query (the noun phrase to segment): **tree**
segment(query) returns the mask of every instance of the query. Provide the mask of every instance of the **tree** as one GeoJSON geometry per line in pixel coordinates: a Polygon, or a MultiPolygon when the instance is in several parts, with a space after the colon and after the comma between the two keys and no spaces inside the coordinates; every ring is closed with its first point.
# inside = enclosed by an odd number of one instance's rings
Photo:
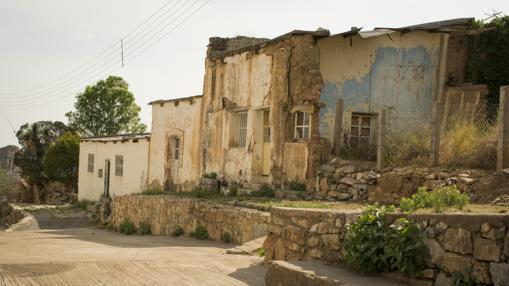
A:
{"type": "Polygon", "coordinates": [[[134,96],[128,89],[128,85],[121,77],[109,76],[106,80],[102,80],[91,86],[87,86],[84,92],[77,95],[75,105],[75,111],[66,114],[69,120],[69,124],[76,129],[81,135],[90,136],[100,136],[127,133],[136,133],[145,132],[146,128],[145,124],[141,123],[139,116],[141,109],[135,102],[134,96]]]}
{"type": "Polygon", "coordinates": [[[22,125],[16,134],[21,148],[16,154],[15,159],[15,165],[21,168],[21,176],[32,186],[33,198],[34,203],[40,203],[40,196],[39,191],[47,181],[43,168],[43,159],[46,152],[53,142],[54,142],[69,129],[64,123],[57,121],[53,122],[49,121],[40,121],[30,124],[26,124],[22,125]]]}
{"type": "Polygon", "coordinates": [[[43,164],[44,173],[49,180],[60,182],[66,185],[69,190],[76,189],[77,185],[79,152],[79,136],[73,132],[67,132],[57,139],[55,143],[49,147],[44,157],[43,164]]]}

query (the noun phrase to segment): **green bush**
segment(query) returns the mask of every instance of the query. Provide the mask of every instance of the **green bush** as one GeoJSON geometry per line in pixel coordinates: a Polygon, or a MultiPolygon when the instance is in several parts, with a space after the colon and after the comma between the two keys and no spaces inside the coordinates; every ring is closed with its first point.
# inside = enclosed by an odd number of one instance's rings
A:
{"type": "Polygon", "coordinates": [[[182,236],[184,233],[184,231],[182,227],[181,226],[177,226],[174,230],[172,234],[172,236],[177,237],[182,236]]]}
{"type": "Polygon", "coordinates": [[[251,192],[250,196],[253,197],[274,197],[275,195],[275,193],[273,189],[267,184],[263,184],[260,188],[259,190],[251,192]]]}
{"type": "Polygon", "coordinates": [[[209,173],[205,173],[203,174],[203,178],[212,179],[217,179],[217,174],[216,172],[213,172],[209,173]]]}
{"type": "Polygon", "coordinates": [[[229,183],[228,190],[228,196],[232,196],[233,197],[237,196],[238,191],[238,187],[237,184],[233,183],[231,183],[230,185],[229,183]]]}
{"type": "Polygon", "coordinates": [[[133,234],[136,231],[134,223],[133,223],[128,219],[127,218],[120,224],[119,229],[119,231],[124,234],[129,235],[133,234]]]}
{"type": "Polygon", "coordinates": [[[143,222],[141,222],[139,227],[138,229],[138,233],[142,235],[147,235],[151,234],[151,225],[147,223],[143,222]]]}
{"type": "Polygon", "coordinates": [[[262,248],[258,249],[258,254],[260,257],[264,257],[265,255],[265,248],[261,247],[262,248]]]}
{"type": "Polygon", "coordinates": [[[162,186],[158,185],[152,185],[154,186],[150,186],[146,189],[142,191],[142,195],[159,195],[163,194],[163,190],[162,186]]]}
{"type": "Polygon", "coordinates": [[[231,243],[232,241],[232,240],[231,236],[229,232],[225,232],[221,234],[221,240],[226,243],[231,243]]]}
{"type": "Polygon", "coordinates": [[[209,236],[208,231],[206,227],[201,225],[198,225],[193,232],[191,236],[201,240],[205,240],[209,238],[209,236]]]}
{"type": "Polygon", "coordinates": [[[81,200],[75,203],[75,207],[79,209],[84,211],[87,210],[88,205],[94,203],[88,200],[81,200]]]}
{"type": "Polygon", "coordinates": [[[306,185],[303,183],[296,181],[290,181],[288,184],[288,189],[294,191],[300,191],[305,192],[306,190],[306,185]]]}
{"type": "Polygon", "coordinates": [[[344,244],[346,254],[345,261],[348,266],[360,272],[370,272],[397,271],[407,273],[419,273],[424,267],[424,257],[427,250],[423,241],[424,237],[418,225],[405,219],[400,219],[391,225],[385,221],[385,211],[375,206],[369,206],[364,209],[362,215],[358,217],[355,222],[347,226],[347,231],[344,244]]]}
{"type": "Polygon", "coordinates": [[[460,209],[460,210],[469,203],[469,199],[468,195],[459,191],[456,185],[444,186],[435,188],[432,192],[428,192],[425,187],[420,187],[416,193],[410,198],[402,198],[400,201],[400,209],[403,211],[410,212],[424,208],[433,208],[435,212],[442,212],[445,207],[454,207],[460,209]]]}

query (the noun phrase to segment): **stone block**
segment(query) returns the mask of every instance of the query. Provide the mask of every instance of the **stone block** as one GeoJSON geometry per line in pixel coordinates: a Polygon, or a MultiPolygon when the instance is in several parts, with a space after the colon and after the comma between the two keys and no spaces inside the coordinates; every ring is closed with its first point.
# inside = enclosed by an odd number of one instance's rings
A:
{"type": "Polygon", "coordinates": [[[504,255],[509,257],[509,234],[505,236],[504,243],[504,255]]]}
{"type": "Polygon", "coordinates": [[[491,278],[489,270],[489,263],[485,262],[475,261],[473,267],[472,273],[471,275],[474,279],[476,281],[486,284],[490,284],[491,282],[491,278]]]}
{"type": "Polygon", "coordinates": [[[453,281],[452,278],[448,277],[445,273],[439,273],[436,278],[434,286],[449,286],[453,285],[453,281]]]}
{"type": "Polygon", "coordinates": [[[448,252],[447,252],[444,257],[442,264],[442,268],[450,273],[457,272],[461,273],[466,276],[468,276],[470,271],[471,271],[473,264],[473,258],[452,253],[448,252]]]}
{"type": "Polygon", "coordinates": [[[479,260],[486,261],[500,262],[500,259],[501,247],[497,244],[495,240],[489,239],[475,239],[474,244],[474,257],[479,260]]]}
{"type": "Polygon", "coordinates": [[[315,247],[319,245],[320,243],[320,238],[318,236],[314,235],[315,236],[309,236],[307,241],[307,245],[310,247],[315,247]]]}
{"type": "Polygon", "coordinates": [[[444,238],[444,243],[445,249],[454,252],[464,254],[471,254],[473,249],[472,244],[472,237],[471,232],[466,229],[462,228],[448,228],[445,233],[444,238]]]}
{"type": "Polygon", "coordinates": [[[341,246],[339,234],[323,234],[321,237],[325,247],[329,249],[336,250],[340,250],[341,246]]]}
{"type": "Polygon", "coordinates": [[[493,285],[498,286],[505,286],[509,285],[509,263],[492,263],[494,262],[490,263],[490,272],[493,284],[493,285]]]}
{"type": "Polygon", "coordinates": [[[445,251],[441,245],[434,239],[425,239],[425,244],[427,247],[429,251],[430,256],[425,260],[426,265],[429,267],[436,267],[441,265],[445,254],[445,251]]]}
{"type": "Polygon", "coordinates": [[[291,241],[300,245],[305,245],[307,239],[306,236],[306,232],[302,228],[291,225],[287,225],[284,229],[283,234],[283,238],[291,241]]]}

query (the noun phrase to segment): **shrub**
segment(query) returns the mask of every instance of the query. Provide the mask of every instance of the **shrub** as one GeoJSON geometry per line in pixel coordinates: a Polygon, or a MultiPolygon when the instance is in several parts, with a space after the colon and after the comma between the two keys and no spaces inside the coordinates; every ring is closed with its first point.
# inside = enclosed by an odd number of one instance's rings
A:
{"type": "Polygon", "coordinates": [[[238,190],[238,185],[233,183],[228,186],[228,196],[233,196],[231,197],[237,196],[238,190]]]}
{"type": "Polygon", "coordinates": [[[424,257],[426,253],[426,248],[423,241],[423,234],[418,225],[405,219],[400,219],[390,226],[385,220],[385,211],[375,206],[369,206],[364,209],[362,213],[355,222],[347,226],[347,231],[344,245],[346,254],[345,261],[348,266],[358,271],[364,272],[398,271],[406,273],[419,273],[424,267],[424,257]]]}
{"type": "Polygon", "coordinates": [[[94,203],[88,200],[82,200],[80,201],[79,201],[75,203],[75,207],[81,210],[87,210],[88,204],[90,204],[94,203]]]}
{"type": "Polygon", "coordinates": [[[274,197],[275,195],[275,193],[273,189],[267,184],[263,184],[258,191],[255,191],[250,194],[250,196],[255,197],[274,197]]]}
{"type": "Polygon", "coordinates": [[[261,247],[262,248],[258,249],[258,254],[260,257],[264,257],[265,255],[265,248],[261,247]]]}
{"type": "Polygon", "coordinates": [[[305,192],[306,190],[306,185],[303,183],[296,181],[290,181],[288,184],[288,186],[289,190],[296,191],[300,191],[305,192]]]}
{"type": "Polygon", "coordinates": [[[192,188],[191,195],[197,198],[206,198],[211,196],[211,193],[205,189],[198,186],[196,186],[192,188]]]}
{"type": "Polygon", "coordinates": [[[129,235],[133,234],[136,231],[134,223],[133,223],[128,219],[127,218],[120,224],[119,229],[119,231],[124,234],[129,235]]]}
{"type": "Polygon", "coordinates": [[[209,236],[208,231],[206,227],[201,225],[198,225],[193,232],[191,236],[201,240],[205,240],[209,238],[209,236]]]}
{"type": "Polygon", "coordinates": [[[409,212],[424,208],[433,208],[435,212],[442,212],[445,207],[455,207],[461,210],[466,205],[469,203],[469,199],[468,195],[459,191],[456,185],[450,186],[443,186],[435,188],[432,192],[428,192],[425,187],[420,187],[416,193],[410,198],[402,198],[400,201],[400,210],[409,212]]]}
{"type": "Polygon", "coordinates": [[[142,235],[147,235],[151,234],[151,225],[147,223],[143,222],[141,222],[139,227],[138,229],[138,233],[142,235]]]}
{"type": "Polygon", "coordinates": [[[209,173],[205,173],[203,174],[203,178],[212,179],[217,179],[217,173],[215,172],[211,172],[209,173]]]}
{"type": "Polygon", "coordinates": [[[177,237],[182,236],[184,233],[184,231],[182,227],[181,226],[177,226],[174,230],[172,234],[172,236],[177,237]]]}
{"type": "Polygon", "coordinates": [[[232,241],[231,236],[229,232],[224,232],[223,234],[222,232],[221,239],[222,241],[226,243],[231,243],[232,241]]]}

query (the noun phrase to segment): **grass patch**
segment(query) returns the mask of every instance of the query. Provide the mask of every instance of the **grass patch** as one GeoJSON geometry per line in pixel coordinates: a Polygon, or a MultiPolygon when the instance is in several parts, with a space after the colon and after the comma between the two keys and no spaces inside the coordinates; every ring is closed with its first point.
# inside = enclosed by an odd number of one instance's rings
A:
{"type": "Polygon", "coordinates": [[[209,173],[205,173],[203,174],[203,178],[212,179],[217,179],[217,173],[215,172],[211,172],[209,173]]]}
{"type": "Polygon", "coordinates": [[[86,211],[89,204],[93,204],[96,203],[89,200],[83,199],[85,200],[81,200],[75,203],[74,207],[80,210],[85,211],[86,211]]]}
{"type": "Polygon", "coordinates": [[[136,232],[136,229],[134,223],[130,221],[130,220],[126,218],[120,225],[119,228],[119,232],[123,233],[127,235],[130,235],[136,232]]]}

